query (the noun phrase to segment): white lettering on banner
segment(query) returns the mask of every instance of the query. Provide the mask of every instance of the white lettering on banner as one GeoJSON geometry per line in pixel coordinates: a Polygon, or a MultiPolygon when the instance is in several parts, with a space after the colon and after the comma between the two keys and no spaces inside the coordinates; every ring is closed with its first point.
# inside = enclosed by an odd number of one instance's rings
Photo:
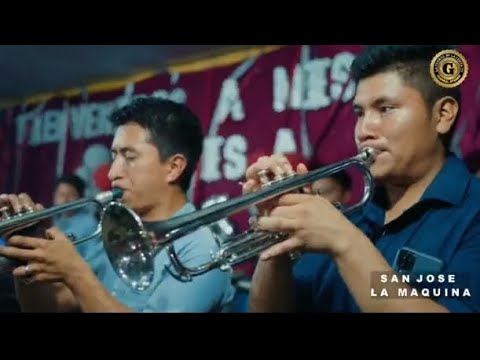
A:
{"type": "Polygon", "coordinates": [[[281,112],[285,111],[288,102],[289,90],[289,83],[288,74],[286,68],[282,67],[275,67],[273,74],[274,87],[273,85],[273,108],[275,112],[281,112]]]}
{"type": "Polygon", "coordinates": [[[352,53],[348,52],[341,52],[336,54],[333,60],[332,64],[331,73],[331,77],[333,82],[330,87],[330,96],[335,100],[339,100],[343,89],[345,88],[343,95],[341,100],[346,103],[353,99],[355,89],[355,85],[353,81],[349,79],[351,65],[355,57],[352,53]],[[347,86],[344,85],[348,82],[347,86]]]}
{"type": "Polygon", "coordinates": [[[235,134],[226,138],[218,136],[209,136],[204,141],[204,150],[202,159],[201,174],[201,180],[207,182],[212,182],[221,180],[224,178],[228,180],[239,180],[244,176],[247,166],[247,158],[246,154],[248,149],[247,139],[242,135],[235,134]]]}
{"type": "Polygon", "coordinates": [[[161,89],[156,91],[152,93],[153,98],[154,97],[166,99],[179,103],[186,103],[187,99],[187,95],[184,89],[180,88],[176,88],[169,92],[167,90],[161,89]]]}
{"type": "Polygon", "coordinates": [[[102,104],[94,103],[90,105],[89,116],[86,117],[84,125],[84,134],[83,138],[90,139],[104,135],[109,135],[113,133],[113,127],[108,120],[108,115],[111,109],[101,105],[102,104]]]}
{"type": "MultiPolygon", "coordinates": [[[[209,136],[205,138],[203,155],[201,161],[201,172],[200,177],[202,181],[209,183],[222,180],[236,181],[242,179],[245,175],[246,170],[248,166],[248,139],[243,135],[237,133],[226,138],[219,136],[209,136]]],[[[281,128],[276,131],[273,153],[289,154],[293,153],[297,153],[298,145],[295,139],[294,130],[287,128],[281,128]]]]}
{"type": "Polygon", "coordinates": [[[247,160],[246,155],[248,146],[246,138],[242,135],[231,135],[227,140],[225,144],[224,151],[224,157],[226,161],[224,165],[224,170],[225,178],[229,180],[237,180],[242,178],[245,174],[247,166],[247,160]]]}
{"type": "Polygon", "coordinates": [[[48,110],[42,113],[38,113],[35,111],[25,113],[18,116],[16,125],[17,127],[17,144],[21,143],[25,140],[27,133],[27,124],[30,123],[32,125],[29,139],[28,140],[29,145],[34,146],[41,144],[55,143],[60,141],[64,133],[64,127],[66,123],[66,114],[64,110],[48,110]]]}
{"type": "MultiPolygon", "coordinates": [[[[69,108],[69,113],[63,110],[47,110],[43,112],[36,109],[17,115],[16,120],[16,140],[17,144],[22,144],[26,139],[29,145],[34,146],[51,143],[59,143],[65,133],[65,128],[70,118],[69,132],[72,138],[76,140],[83,139],[91,139],[102,136],[113,135],[113,127],[108,118],[109,114],[115,109],[125,104],[132,99],[143,96],[143,94],[133,95],[128,93],[120,96],[112,101],[99,103],[97,102],[83,103],[79,105],[71,105],[69,108]],[[29,136],[27,132],[29,125],[31,125],[31,130],[29,136]]],[[[157,97],[166,98],[178,102],[186,102],[187,97],[185,91],[180,88],[175,88],[170,93],[165,90],[157,90],[152,95],[157,97]]]]}
{"type": "MultiPolygon", "coordinates": [[[[241,99],[237,80],[229,78],[223,82],[219,98],[217,102],[212,121],[212,128],[217,128],[219,124],[223,123],[231,113],[231,118],[235,121],[239,121],[244,120],[245,116],[244,106],[241,99]]],[[[216,131],[212,131],[210,135],[216,135],[216,131]]]]}
{"type": "Polygon", "coordinates": [[[23,113],[18,115],[15,122],[16,128],[16,144],[22,144],[26,136],[27,120],[28,122],[30,113],[23,113]]]}
{"type": "Polygon", "coordinates": [[[353,81],[349,81],[349,75],[350,67],[355,55],[349,52],[342,52],[337,54],[332,58],[327,57],[312,59],[306,62],[302,69],[302,64],[297,64],[294,69],[291,85],[289,82],[288,73],[286,68],[281,66],[277,67],[273,70],[273,111],[280,112],[287,110],[287,105],[289,109],[300,110],[318,110],[330,106],[332,102],[340,99],[344,102],[348,102],[353,98],[354,92],[354,85],[353,81]]]}
{"type": "Polygon", "coordinates": [[[332,102],[327,93],[328,84],[327,73],[329,67],[332,61],[330,58],[320,58],[307,61],[303,70],[299,63],[295,68],[293,79],[293,85],[294,89],[290,101],[290,105],[292,109],[318,110],[318,109],[328,107],[332,102]]]}
{"type": "Polygon", "coordinates": [[[297,145],[295,141],[295,138],[293,130],[288,128],[280,128],[277,132],[273,152],[276,154],[280,154],[297,153],[297,145]]]}
{"type": "MultiPolygon", "coordinates": [[[[185,104],[187,101],[187,94],[183,88],[175,88],[169,92],[168,90],[162,89],[157,90],[152,93],[153,97],[168,99],[175,102],[185,104]]],[[[170,73],[170,85],[176,85],[180,78],[180,73],[170,73]]]]}
{"type": "Polygon", "coordinates": [[[70,110],[71,112],[71,123],[70,130],[72,138],[76,140],[83,138],[83,128],[84,120],[87,116],[87,104],[83,104],[79,106],[71,106],[70,110]]]}
{"type": "Polygon", "coordinates": [[[116,103],[110,102],[106,103],[96,103],[82,104],[78,106],[71,106],[71,127],[70,127],[72,138],[77,139],[90,139],[101,136],[113,134],[113,128],[108,119],[108,115],[113,109],[116,103]]]}
{"type": "Polygon", "coordinates": [[[222,178],[220,170],[221,156],[221,148],[224,142],[224,138],[217,136],[210,136],[205,138],[203,143],[204,147],[202,159],[201,175],[201,179],[206,182],[212,182],[220,180],[222,178]]]}
{"type": "Polygon", "coordinates": [[[34,146],[42,143],[42,130],[41,132],[42,124],[43,114],[34,117],[31,129],[31,133],[29,141],[29,145],[34,146]]]}

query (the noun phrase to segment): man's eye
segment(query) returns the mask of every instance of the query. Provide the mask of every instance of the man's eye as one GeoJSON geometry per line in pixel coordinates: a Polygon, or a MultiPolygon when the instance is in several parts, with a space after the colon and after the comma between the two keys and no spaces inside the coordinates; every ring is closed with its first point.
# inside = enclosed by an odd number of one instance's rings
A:
{"type": "Polygon", "coordinates": [[[392,110],[395,108],[392,106],[382,106],[381,109],[382,112],[387,112],[392,110]]]}

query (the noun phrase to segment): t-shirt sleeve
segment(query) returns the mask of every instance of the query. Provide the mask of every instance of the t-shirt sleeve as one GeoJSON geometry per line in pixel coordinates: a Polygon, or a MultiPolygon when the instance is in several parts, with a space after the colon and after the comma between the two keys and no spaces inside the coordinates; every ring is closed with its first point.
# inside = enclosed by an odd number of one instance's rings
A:
{"type": "MultiPolygon", "coordinates": [[[[165,257],[159,257],[158,269],[161,279],[157,282],[157,286],[148,300],[142,312],[220,312],[232,300],[234,293],[230,273],[215,269],[198,276],[194,276],[191,281],[184,282],[177,279],[170,271],[175,271],[169,262],[165,262],[165,257]]],[[[211,253],[217,250],[217,246],[210,232],[206,229],[202,229],[174,243],[177,255],[184,266],[192,268],[208,263],[212,260],[211,253]]]]}

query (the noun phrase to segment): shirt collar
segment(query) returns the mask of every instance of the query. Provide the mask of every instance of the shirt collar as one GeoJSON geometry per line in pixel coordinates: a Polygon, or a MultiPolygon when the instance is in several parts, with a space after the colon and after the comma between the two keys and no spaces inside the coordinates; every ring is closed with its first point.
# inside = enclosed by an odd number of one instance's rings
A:
{"type": "MultiPolygon", "coordinates": [[[[429,201],[432,200],[445,202],[454,206],[459,204],[463,198],[472,177],[472,175],[463,161],[453,154],[449,154],[445,164],[428,187],[419,202],[429,201]]],[[[383,225],[385,217],[385,210],[386,206],[385,201],[386,197],[382,188],[378,188],[374,190],[373,199],[365,206],[363,215],[375,223],[383,225]]]]}
{"type": "MultiPolygon", "coordinates": [[[[196,210],[195,206],[191,203],[187,202],[186,204],[171,217],[172,218],[190,213],[196,210]]],[[[143,224],[146,226],[150,226],[148,225],[153,224],[157,222],[155,221],[143,221],[143,224]]]]}
{"type": "Polygon", "coordinates": [[[191,203],[186,203],[181,209],[174,214],[174,217],[187,214],[188,213],[190,213],[196,210],[195,206],[191,203]]]}

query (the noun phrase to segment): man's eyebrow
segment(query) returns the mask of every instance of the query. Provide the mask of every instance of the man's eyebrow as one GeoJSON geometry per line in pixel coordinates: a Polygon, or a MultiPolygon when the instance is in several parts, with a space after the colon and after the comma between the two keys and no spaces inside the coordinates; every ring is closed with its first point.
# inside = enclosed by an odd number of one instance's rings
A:
{"type": "Polygon", "coordinates": [[[377,106],[384,103],[389,103],[394,101],[395,100],[391,98],[386,96],[382,96],[382,97],[375,99],[373,102],[374,105],[377,106]]]}
{"type": "Polygon", "coordinates": [[[137,152],[137,150],[132,147],[126,146],[124,147],[115,147],[111,149],[111,152],[114,153],[124,153],[128,151],[135,152],[137,152]]]}
{"type": "MultiPolygon", "coordinates": [[[[371,102],[371,105],[376,106],[386,103],[394,102],[394,99],[386,96],[382,96],[382,97],[377,98],[371,102]]],[[[363,108],[363,106],[358,103],[355,103],[355,101],[352,105],[354,110],[359,110],[363,108]]]]}

